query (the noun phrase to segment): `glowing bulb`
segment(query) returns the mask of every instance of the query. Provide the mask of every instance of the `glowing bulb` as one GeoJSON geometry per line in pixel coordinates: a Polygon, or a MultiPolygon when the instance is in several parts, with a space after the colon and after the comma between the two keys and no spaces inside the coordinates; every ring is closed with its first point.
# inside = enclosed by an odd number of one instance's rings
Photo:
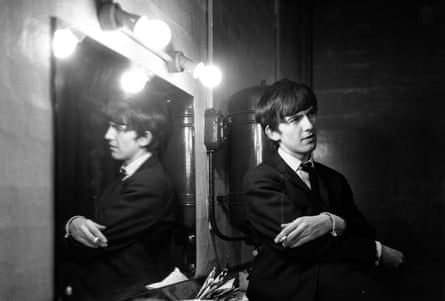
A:
{"type": "Polygon", "coordinates": [[[58,58],[65,58],[70,56],[75,50],[79,41],[79,40],[70,29],[59,29],[54,33],[53,42],[53,49],[54,55],[58,58]]]}
{"type": "Polygon", "coordinates": [[[137,93],[143,90],[146,84],[149,80],[150,79],[145,70],[144,70],[140,68],[134,68],[124,72],[121,77],[120,80],[121,87],[125,92],[133,94],[137,93]]]}
{"type": "Polygon", "coordinates": [[[215,87],[220,84],[221,80],[222,80],[222,76],[221,72],[219,68],[211,65],[207,66],[200,62],[195,68],[193,72],[193,77],[195,78],[199,78],[203,85],[210,88],[215,87]]]}
{"type": "Polygon", "coordinates": [[[168,45],[170,41],[172,36],[171,31],[169,27],[165,22],[158,20],[150,20],[145,16],[141,16],[138,20],[134,26],[133,33],[136,38],[142,42],[147,46],[154,49],[161,49],[168,45]]]}

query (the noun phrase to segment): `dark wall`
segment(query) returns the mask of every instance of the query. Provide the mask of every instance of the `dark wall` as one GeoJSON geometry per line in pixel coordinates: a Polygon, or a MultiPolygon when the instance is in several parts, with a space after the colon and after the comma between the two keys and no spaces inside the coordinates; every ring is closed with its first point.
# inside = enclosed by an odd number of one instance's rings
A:
{"type": "Polygon", "coordinates": [[[311,85],[312,81],[312,69],[313,43],[312,39],[313,31],[313,4],[311,1],[297,0],[280,0],[276,9],[280,12],[277,20],[278,28],[278,57],[277,75],[278,79],[285,78],[292,79],[298,81],[304,82],[311,85]]]}
{"type": "Polygon", "coordinates": [[[258,85],[263,81],[270,83],[275,80],[275,68],[277,57],[276,53],[274,4],[273,0],[246,0],[240,1],[220,0],[214,2],[213,36],[214,40],[214,60],[221,66],[224,76],[222,83],[214,92],[215,98],[215,106],[225,107],[224,103],[236,92],[249,86],[258,85]]]}
{"type": "Polygon", "coordinates": [[[403,275],[399,289],[406,300],[442,300],[445,282],[444,243],[445,215],[443,211],[445,200],[445,117],[445,4],[429,4],[420,1],[405,3],[399,6],[390,6],[368,1],[343,1],[325,4],[320,1],[313,8],[313,85],[320,103],[319,121],[320,137],[317,155],[320,160],[343,172],[350,181],[357,202],[362,210],[377,227],[378,235],[382,242],[405,252],[410,267],[403,275]]]}

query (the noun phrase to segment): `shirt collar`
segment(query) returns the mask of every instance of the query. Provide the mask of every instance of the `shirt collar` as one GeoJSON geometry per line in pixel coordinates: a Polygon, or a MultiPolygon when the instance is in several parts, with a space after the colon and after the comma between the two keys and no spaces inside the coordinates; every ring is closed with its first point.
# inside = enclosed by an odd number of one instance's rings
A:
{"type": "Polygon", "coordinates": [[[124,178],[125,179],[133,175],[136,171],[145,161],[151,157],[151,153],[146,153],[127,165],[124,163],[121,168],[125,170],[125,174],[126,174],[124,178]]]}
{"type": "MultiPolygon", "coordinates": [[[[301,169],[301,165],[303,162],[297,158],[289,154],[280,147],[278,149],[278,153],[280,156],[291,169],[295,171],[301,169]]],[[[305,162],[310,162],[313,167],[314,165],[314,163],[311,155],[309,159],[305,162]]]]}

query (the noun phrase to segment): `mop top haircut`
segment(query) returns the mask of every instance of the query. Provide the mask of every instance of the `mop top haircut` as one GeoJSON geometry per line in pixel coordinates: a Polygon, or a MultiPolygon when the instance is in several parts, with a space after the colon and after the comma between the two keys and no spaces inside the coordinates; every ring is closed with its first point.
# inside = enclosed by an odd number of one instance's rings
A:
{"type": "Polygon", "coordinates": [[[129,99],[118,98],[110,101],[104,111],[106,118],[113,123],[124,127],[125,131],[134,130],[136,133],[138,138],[145,136],[147,131],[151,132],[152,138],[151,142],[146,147],[147,150],[154,153],[158,152],[165,147],[170,136],[172,123],[170,113],[165,102],[156,100],[145,99],[144,101],[136,101],[129,99]]]}
{"type": "Polygon", "coordinates": [[[283,79],[274,83],[274,84],[267,88],[257,104],[255,117],[257,123],[261,124],[263,131],[268,127],[273,131],[278,131],[278,127],[281,122],[285,122],[285,117],[294,115],[301,111],[306,110],[312,106],[316,114],[318,108],[316,96],[310,87],[304,84],[293,81],[287,79],[283,79]]]}

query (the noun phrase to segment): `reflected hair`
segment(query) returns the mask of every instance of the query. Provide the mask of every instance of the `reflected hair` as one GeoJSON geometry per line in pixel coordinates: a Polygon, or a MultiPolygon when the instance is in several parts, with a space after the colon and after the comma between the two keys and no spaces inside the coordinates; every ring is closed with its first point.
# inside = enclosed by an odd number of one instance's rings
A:
{"type": "Polygon", "coordinates": [[[121,98],[111,99],[103,111],[110,122],[127,126],[127,130],[134,130],[139,138],[146,135],[146,131],[150,131],[152,135],[152,142],[145,148],[152,152],[156,152],[166,146],[171,132],[171,127],[172,123],[170,113],[165,102],[152,99],[145,99],[141,101],[130,99],[121,98]]]}
{"type": "Polygon", "coordinates": [[[257,122],[261,124],[263,130],[268,126],[272,131],[277,131],[279,123],[284,121],[284,117],[294,115],[303,110],[305,110],[312,106],[317,112],[317,99],[312,89],[304,83],[300,83],[286,79],[283,79],[268,87],[257,104],[255,117],[257,122]]]}

